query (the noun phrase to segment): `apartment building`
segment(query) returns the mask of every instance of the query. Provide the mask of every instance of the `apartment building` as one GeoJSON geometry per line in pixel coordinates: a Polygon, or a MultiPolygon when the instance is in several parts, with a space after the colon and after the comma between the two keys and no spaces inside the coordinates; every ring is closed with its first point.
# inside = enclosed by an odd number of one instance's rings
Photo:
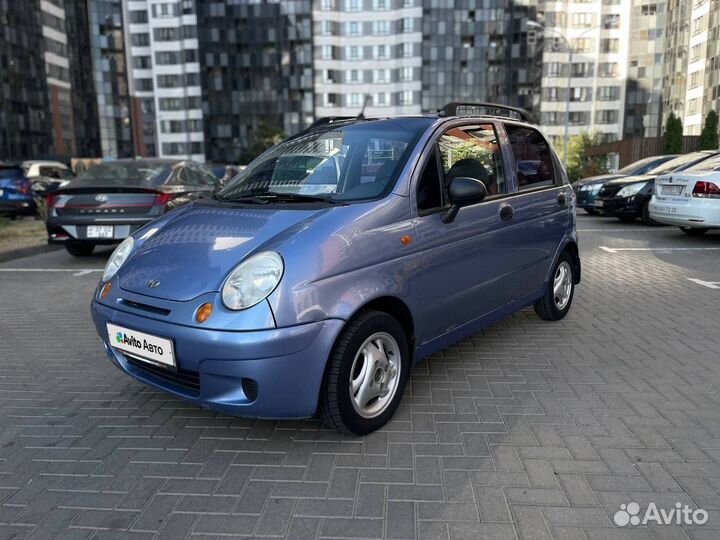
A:
{"type": "Polygon", "coordinates": [[[628,77],[628,59],[630,52],[631,3],[618,0],[602,0],[580,1],[545,2],[544,23],[547,29],[544,40],[541,110],[541,123],[546,132],[557,141],[561,140],[567,123],[570,136],[586,132],[597,132],[604,141],[620,140],[624,132],[624,114],[626,99],[626,81],[628,77]],[[566,40],[556,35],[565,36],[566,40]]]}
{"type": "Polygon", "coordinates": [[[381,116],[405,114],[419,114],[421,110],[422,29],[421,25],[423,12],[421,0],[318,0],[314,2],[313,21],[315,116],[355,116],[364,108],[367,116],[381,116]]]}

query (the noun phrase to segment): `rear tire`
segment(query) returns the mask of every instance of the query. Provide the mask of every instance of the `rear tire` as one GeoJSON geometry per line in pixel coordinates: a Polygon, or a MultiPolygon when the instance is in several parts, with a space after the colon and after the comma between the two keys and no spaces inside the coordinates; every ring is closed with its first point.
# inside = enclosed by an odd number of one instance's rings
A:
{"type": "Polygon", "coordinates": [[[682,227],[680,227],[680,230],[686,234],[692,236],[701,236],[707,233],[710,229],[706,228],[682,227]]]}
{"type": "Polygon", "coordinates": [[[549,280],[545,295],[534,304],[534,308],[538,316],[547,321],[557,321],[565,317],[571,306],[574,294],[575,284],[575,275],[574,262],[571,254],[565,251],[561,255],[552,272],[553,277],[549,280]]]}
{"type": "Polygon", "coordinates": [[[597,211],[591,208],[584,208],[585,212],[590,215],[596,215],[598,214],[597,211]]]}
{"type": "Polygon", "coordinates": [[[331,353],[321,391],[319,413],[325,424],[341,432],[356,435],[364,435],[380,428],[392,417],[400,402],[409,375],[410,363],[410,354],[407,336],[397,320],[384,312],[366,311],[348,323],[338,339],[331,353]]]}
{"type": "Polygon", "coordinates": [[[89,256],[93,253],[95,246],[94,244],[84,243],[66,243],[65,246],[66,249],[69,254],[75,257],[84,257],[89,256]]]}

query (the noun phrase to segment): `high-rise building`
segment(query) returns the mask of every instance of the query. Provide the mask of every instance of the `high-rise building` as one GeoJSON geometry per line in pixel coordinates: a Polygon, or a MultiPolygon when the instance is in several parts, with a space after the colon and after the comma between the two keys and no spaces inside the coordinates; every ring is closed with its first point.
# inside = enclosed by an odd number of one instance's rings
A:
{"type": "Polygon", "coordinates": [[[485,101],[521,107],[536,113],[539,103],[541,49],[529,41],[525,20],[537,20],[536,4],[535,0],[492,0],[484,2],[465,1],[444,3],[425,0],[422,15],[422,111],[432,112],[453,101],[485,101]]]}
{"type": "Polygon", "coordinates": [[[624,117],[630,48],[631,8],[630,3],[617,0],[592,0],[578,3],[565,1],[545,4],[544,23],[549,30],[544,35],[543,69],[541,107],[541,123],[546,133],[558,141],[562,139],[567,123],[570,136],[586,132],[597,132],[602,140],[609,141],[622,139],[624,131],[624,117]],[[568,44],[561,38],[554,37],[555,31],[566,37],[568,44]]]}
{"type": "Polygon", "coordinates": [[[45,56],[43,47],[42,18],[38,0],[36,5],[32,2],[18,2],[14,0],[0,0],[0,160],[23,159],[33,156],[48,155],[53,153],[53,145],[49,106],[45,56]]]}
{"type": "Polygon", "coordinates": [[[314,119],[312,0],[271,0],[260,2],[241,0],[232,2],[197,1],[197,12],[203,107],[204,113],[205,154],[209,161],[247,161],[249,148],[262,133],[293,134],[308,126],[314,119]]]}
{"type": "Polygon", "coordinates": [[[316,116],[355,116],[364,108],[367,116],[382,116],[402,114],[419,114],[421,110],[422,30],[422,0],[320,0],[315,3],[313,14],[314,75],[316,116]]]}
{"type": "Polygon", "coordinates": [[[147,0],[131,0],[125,3],[125,35],[127,43],[127,60],[131,74],[129,83],[136,155],[165,157],[186,157],[204,161],[205,153],[199,58],[197,33],[198,27],[194,0],[184,0],[180,2],[154,2],[147,0]]]}

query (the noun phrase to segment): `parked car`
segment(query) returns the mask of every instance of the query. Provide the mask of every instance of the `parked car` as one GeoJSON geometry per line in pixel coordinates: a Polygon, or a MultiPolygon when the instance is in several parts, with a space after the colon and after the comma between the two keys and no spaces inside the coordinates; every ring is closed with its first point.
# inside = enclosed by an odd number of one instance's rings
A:
{"type": "Polygon", "coordinates": [[[13,219],[24,216],[30,216],[35,214],[35,203],[32,192],[32,183],[30,179],[26,177],[25,171],[21,165],[5,164],[0,163],[0,215],[11,216],[13,219]]]}
{"type": "Polygon", "coordinates": [[[656,224],[652,219],[649,212],[649,204],[654,188],[655,178],[673,172],[683,171],[707,159],[720,154],[718,151],[701,151],[680,156],[664,163],[658,167],[649,171],[646,175],[631,176],[618,179],[605,183],[599,192],[595,202],[595,209],[604,214],[614,216],[623,222],[631,222],[641,217],[643,222],[650,225],[656,224]]]}
{"type": "Polygon", "coordinates": [[[585,178],[577,181],[572,184],[574,190],[577,198],[577,206],[592,215],[597,214],[594,204],[596,198],[600,190],[604,184],[612,180],[628,176],[644,175],[649,171],[668,161],[679,156],[676,155],[664,155],[645,158],[630,164],[625,167],[614,172],[585,178]]]}
{"type": "Polygon", "coordinates": [[[712,229],[720,228],[720,156],[714,156],[678,174],[671,174],[658,177],[656,181],[656,189],[651,199],[649,207],[651,218],[659,223],[678,226],[685,233],[692,236],[700,236],[712,229]]]}
{"type": "MultiPolygon", "coordinates": [[[[460,116],[452,103],[438,117],[362,118],[318,124],[263,153],[211,199],[203,199],[160,218],[130,235],[110,257],[92,302],[92,316],[111,362],[130,376],[203,407],[234,415],[269,418],[310,417],[318,413],[328,425],[346,433],[365,434],[382,426],[398,407],[412,364],[531,304],[542,319],[557,321],[567,315],[580,274],[573,193],[556,153],[538,129],[527,122],[500,116],[460,116]],[[316,190],[332,182],[334,190],[316,190]],[[300,155],[307,166],[296,167],[300,155]]],[[[507,108],[507,114],[520,116],[522,112],[507,108]]]]}
{"type": "Polygon", "coordinates": [[[66,186],[70,181],[75,176],[71,169],[61,162],[53,161],[25,161],[21,164],[25,172],[25,176],[31,180],[31,189],[34,202],[36,215],[44,221],[47,219],[47,195],[62,187],[66,186]]]}
{"type": "Polygon", "coordinates": [[[233,164],[216,164],[214,163],[207,166],[218,180],[218,185],[222,186],[224,185],[246,167],[233,164]]]}
{"type": "Polygon", "coordinates": [[[218,180],[206,169],[198,163],[190,161],[145,159],[108,161],[92,167],[65,187],[58,190],[48,196],[48,208],[47,229],[50,243],[62,243],[72,256],[86,256],[92,253],[96,245],[118,243],[154,219],[169,211],[203,196],[210,196],[214,191],[218,180]]]}

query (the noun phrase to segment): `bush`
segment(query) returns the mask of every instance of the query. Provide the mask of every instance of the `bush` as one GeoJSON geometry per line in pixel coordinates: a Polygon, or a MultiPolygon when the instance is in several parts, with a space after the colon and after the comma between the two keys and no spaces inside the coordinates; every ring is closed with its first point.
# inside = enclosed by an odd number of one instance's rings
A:
{"type": "Polygon", "coordinates": [[[601,143],[600,136],[598,133],[593,134],[583,133],[570,138],[568,145],[568,157],[564,160],[569,180],[574,181],[579,179],[598,175],[607,172],[607,160],[606,156],[588,156],[588,149],[601,143]]]}
{"type": "Polygon", "coordinates": [[[675,116],[674,112],[671,112],[666,122],[664,137],[664,152],[667,154],[681,154],[683,149],[683,127],[681,119],[675,116]]]}
{"type": "Polygon", "coordinates": [[[718,115],[714,110],[710,110],[706,116],[704,126],[700,136],[700,150],[717,150],[720,146],[718,134],[718,115]]]}

